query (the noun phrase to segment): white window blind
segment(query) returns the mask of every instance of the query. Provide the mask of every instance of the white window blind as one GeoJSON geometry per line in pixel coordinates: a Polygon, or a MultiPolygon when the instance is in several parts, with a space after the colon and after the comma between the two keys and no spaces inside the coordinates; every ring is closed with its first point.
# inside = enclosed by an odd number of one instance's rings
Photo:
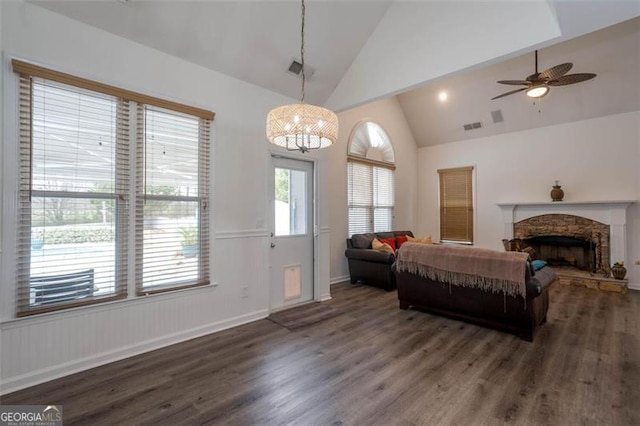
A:
{"type": "Polygon", "coordinates": [[[473,167],[464,167],[460,168],[438,170],[439,176],[440,202],[440,240],[445,241],[473,244],[473,211],[472,178],[473,167]]]}
{"type": "Polygon", "coordinates": [[[348,161],[348,205],[349,235],[370,232],[383,232],[393,230],[394,192],[394,180],[393,170],[389,168],[358,161],[348,161]]]}
{"type": "Polygon", "coordinates": [[[137,294],[144,294],[169,288],[208,284],[209,235],[208,230],[209,143],[209,121],[169,110],[148,106],[140,106],[137,111],[138,121],[138,145],[137,157],[138,183],[136,217],[136,272],[137,294]]]}
{"type": "Polygon", "coordinates": [[[136,295],[209,283],[209,137],[212,112],[144,95],[19,61],[12,60],[13,69],[19,76],[19,213],[17,225],[17,316],[23,316],[127,297],[128,283],[135,280],[136,295]],[[133,262],[136,266],[130,275],[128,265],[133,262]]]}
{"type": "Polygon", "coordinates": [[[374,122],[364,121],[355,126],[349,141],[348,152],[348,204],[349,236],[358,233],[377,232],[393,231],[394,209],[394,183],[395,157],[392,144],[388,136],[381,126],[374,122]]]}
{"type": "Polygon", "coordinates": [[[129,112],[128,103],[110,96],[40,78],[21,75],[20,80],[20,211],[18,233],[18,313],[22,315],[53,310],[60,306],[73,306],[126,296],[127,244],[127,223],[129,172],[128,152],[129,112]]]}

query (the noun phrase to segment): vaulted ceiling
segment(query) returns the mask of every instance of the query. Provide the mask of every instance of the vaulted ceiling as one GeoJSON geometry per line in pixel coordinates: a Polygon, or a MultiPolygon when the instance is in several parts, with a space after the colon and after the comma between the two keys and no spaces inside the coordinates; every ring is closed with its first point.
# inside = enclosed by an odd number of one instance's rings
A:
{"type": "MultiPolygon", "coordinates": [[[[576,1],[564,0],[431,1],[339,0],[306,0],[305,62],[313,71],[306,84],[306,100],[341,111],[384,97],[397,95],[418,145],[424,146],[640,109],[638,89],[640,85],[640,18],[603,31],[599,30],[640,16],[640,2],[625,0],[576,1]],[[564,62],[574,62],[573,72],[591,72],[599,75],[595,80],[555,89],[535,106],[521,93],[493,101],[488,99],[511,89],[494,81],[508,79],[522,79],[533,72],[533,52],[539,48],[540,70],[564,62]],[[465,133],[462,125],[481,121],[483,128],[465,133]],[[490,112],[501,110],[504,122],[494,123],[490,112]],[[449,93],[448,102],[439,102],[436,95],[444,89],[449,93]]],[[[294,98],[300,95],[300,79],[286,71],[291,61],[300,58],[300,3],[296,1],[186,1],[104,0],[67,1],[50,0],[31,2],[55,12],[211,69],[294,98]]]]}

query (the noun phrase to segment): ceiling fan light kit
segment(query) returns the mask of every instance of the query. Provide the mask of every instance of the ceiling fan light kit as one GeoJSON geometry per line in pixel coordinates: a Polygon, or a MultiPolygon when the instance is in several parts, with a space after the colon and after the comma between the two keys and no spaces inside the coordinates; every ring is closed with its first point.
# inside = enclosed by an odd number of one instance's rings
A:
{"type": "Polygon", "coordinates": [[[526,91],[526,95],[533,98],[540,98],[546,95],[549,91],[549,87],[545,85],[537,85],[539,86],[534,86],[529,89],[526,91]]]}
{"type": "Polygon", "coordinates": [[[535,54],[535,73],[529,76],[524,80],[503,80],[496,82],[502,84],[520,86],[526,86],[515,90],[507,92],[492,98],[492,100],[498,99],[519,92],[525,91],[526,95],[533,98],[540,98],[548,94],[551,86],[563,86],[577,83],[595,78],[597,74],[587,73],[581,73],[565,75],[574,65],[571,63],[565,63],[557,65],[539,73],[538,70],[538,52],[536,49],[535,54]]]}

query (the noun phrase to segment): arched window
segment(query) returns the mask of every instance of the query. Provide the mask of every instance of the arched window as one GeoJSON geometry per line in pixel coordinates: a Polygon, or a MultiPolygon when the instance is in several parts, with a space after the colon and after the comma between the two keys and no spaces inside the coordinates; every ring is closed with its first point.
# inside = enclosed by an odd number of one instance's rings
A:
{"type": "Polygon", "coordinates": [[[387,134],[378,123],[365,121],[358,124],[352,132],[348,147],[348,203],[349,235],[368,232],[383,232],[393,230],[394,204],[394,181],[395,159],[393,147],[387,134]]]}

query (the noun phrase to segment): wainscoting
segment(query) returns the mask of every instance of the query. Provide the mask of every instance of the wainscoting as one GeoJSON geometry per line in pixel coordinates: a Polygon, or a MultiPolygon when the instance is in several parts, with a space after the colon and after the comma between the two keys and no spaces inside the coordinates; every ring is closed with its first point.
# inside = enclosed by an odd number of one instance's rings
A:
{"type": "Polygon", "coordinates": [[[266,230],[251,230],[219,233],[216,237],[213,258],[213,285],[131,299],[8,321],[1,324],[0,346],[2,350],[0,388],[1,394],[172,344],[236,326],[268,316],[268,234],[266,230]],[[241,292],[243,286],[248,287],[247,297],[243,298],[241,292]]]}

